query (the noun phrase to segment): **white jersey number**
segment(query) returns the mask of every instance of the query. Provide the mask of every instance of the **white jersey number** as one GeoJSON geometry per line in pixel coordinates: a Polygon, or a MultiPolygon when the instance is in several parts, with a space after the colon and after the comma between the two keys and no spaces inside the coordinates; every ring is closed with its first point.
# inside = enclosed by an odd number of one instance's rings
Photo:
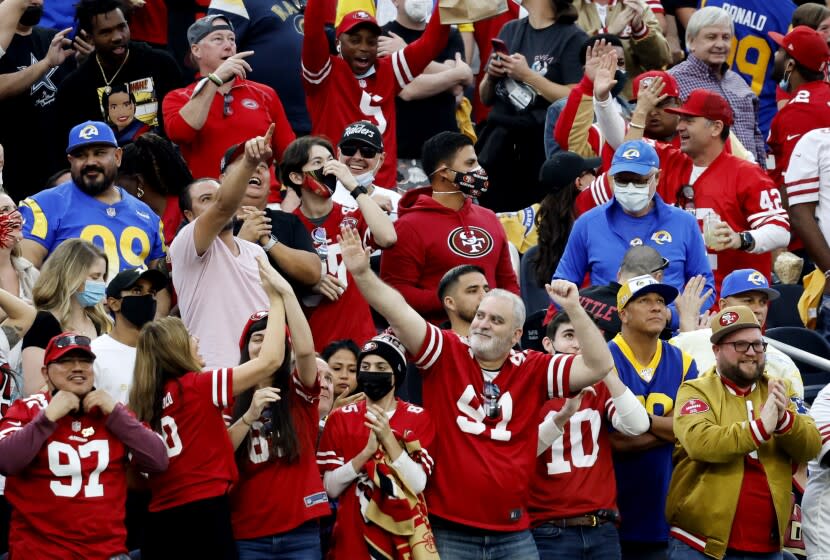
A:
{"type": "Polygon", "coordinates": [[[50,482],[50,488],[57,497],[76,497],[83,487],[84,497],[91,498],[104,496],[104,488],[99,482],[100,473],[107,468],[109,461],[109,449],[107,440],[93,440],[78,447],[77,451],[71,446],[65,443],[54,441],[48,445],[47,450],[50,470],[56,476],[62,478],[69,478],[69,482],[54,481],[50,482]],[[88,458],[97,453],[97,466],[90,474],[86,485],[83,485],[81,459],[88,458]]]}
{"type": "Polygon", "coordinates": [[[249,435],[249,458],[252,464],[257,464],[264,463],[269,459],[270,455],[269,445],[267,439],[262,434],[262,423],[258,421],[253,423],[249,435]]]}
{"type": "Polygon", "coordinates": [[[183,448],[182,442],[179,436],[176,422],[171,416],[162,416],[161,421],[162,435],[167,451],[167,455],[171,458],[177,456],[182,452],[183,448]]]}
{"type": "MultiPolygon", "coordinates": [[[[572,467],[581,468],[591,468],[596,462],[599,449],[598,438],[601,426],[601,417],[595,409],[584,409],[576,412],[566,424],[564,429],[569,431],[570,451],[570,460],[565,458],[564,435],[556,439],[551,446],[551,462],[547,463],[547,470],[549,475],[571,472],[572,467]],[[591,438],[591,453],[586,453],[583,443],[583,422],[588,422],[591,438]]],[[[556,413],[552,411],[547,414],[546,420],[556,413]]]]}
{"type": "Polygon", "coordinates": [[[462,415],[457,416],[457,424],[463,432],[475,435],[487,434],[484,436],[499,441],[510,441],[512,434],[508,428],[508,424],[512,418],[513,401],[510,393],[506,392],[501,395],[498,401],[501,408],[502,420],[497,423],[495,427],[489,427],[484,421],[486,416],[482,404],[473,409],[472,402],[476,395],[476,391],[472,385],[468,385],[457,402],[457,406],[462,415]]]}

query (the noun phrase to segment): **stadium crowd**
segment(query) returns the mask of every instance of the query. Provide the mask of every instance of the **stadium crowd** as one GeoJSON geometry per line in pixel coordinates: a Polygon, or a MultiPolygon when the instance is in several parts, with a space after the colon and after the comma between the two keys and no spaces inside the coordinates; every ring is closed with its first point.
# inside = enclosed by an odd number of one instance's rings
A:
{"type": "Polygon", "coordinates": [[[830,159],[830,4],[775,0],[0,0],[0,560],[240,559],[601,560],[788,559],[830,560],[830,159]]]}

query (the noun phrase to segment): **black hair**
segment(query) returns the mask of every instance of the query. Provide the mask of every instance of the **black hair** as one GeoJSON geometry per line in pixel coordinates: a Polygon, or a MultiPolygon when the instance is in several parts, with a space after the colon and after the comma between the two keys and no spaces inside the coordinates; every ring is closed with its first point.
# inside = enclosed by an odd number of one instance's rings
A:
{"type": "Polygon", "coordinates": [[[800,63],[794,58],[790,57],[794,61],[795,65],[795,69],[804,80],[808,82],[820,81],[824,80],[825,76],[823,71],[815,71],[806,67],[800,63]]]}
{"type": "Polygon", "coordinates": [[[179,206],[182,213],[193,210],[191,191],[192,187],[200,183],[209,181],[213,182],[217,182],[217,180],[211,177],[203,177],[192,181],[185,186],[179,194],[178,197],[179,206]]]}
{"type": "Polygon", "coordinates": [[[47,178],[46,183],[45,181],[44,189],[52,188],[58,185],[57,180],[63,175],[67,173],[71,173],[70,169],[66,168],[56,172],[47,178]]]}
{"type": "Polygon", "coordinates": [[[553,341],[558,331],[562,324],[569,323],[571,322],[566,312],[559,312],[553,318],[547,325],[546,328],[545,335],[553,341]]]}
{"type": "Polygon", "coordinates": [[[587,51],[588,47],[593,47],[594,44],[603,39],[609,44],[615,47],[624,48],[622,41],[617,35],[605,33],[607,34],[600,34],[592,36],[583,42],[584,43],[580,46],[579,55],[579,61],[581,66],[585,65],[587,57],[587,51]]]}
{"type": "Polygon", "coordinates": [[[327,362],[333,354],[340,350],[346,350],[353,353],[356,361],[360,353],[360,349],[354,341],[350,339],[341,339],[333,341],[323,348],[322,352],[320,353],[320,357],[327,362]]]}
{"type": "MultiPolygon", "coordinates": [[[[269,441],[269,461],[282,460],[288,463],[296,462],[299,458],[301,450],[301,441],[291,413],[291,352],[287,351],[283,361],[271,378],[271,386],[280,389],[281,399],[267,405],[271,415],[271,428],[269,433],[262,435],[269,441]]],[[[238,396],[235,403],[233,417],[235,421],[242,417],[250,406],[257,387],[252,387],[238,396]]],[[[256,322],[249,328],[241,349],[240,364],[250,361],[248,345],[253,334],[266,330],[267,317],[256,322]]],[[[247,445],[240,445],[236,452],[237,462],[243,461],[248,452],[247,445]]],[[[288,337],[286,336],[286,349],[290,348],[288,337]]],[[[312,450],[302,450],[307,453],[312,450]]]]}
{"type": "Polygon", "coordinates": [[[117,9],[121,10],[123,13],[127,13],[123,4],[120,0],[80,0],[76,5],[75,18],[79,28],[91,34],[93,30],[92,23],[95,16],[102,14],[108,13],[117,9]]]}
{"type": "Polygon", "coordinates": [[[459,282],[461,276],[476,272],[485,275],[485,271],[480,266],[467,264],[465,265],[459,265],[452,268],[444,274],[439,283],[438,288],[438,294],[439,300],[443,302],[443,300],[447,292],[459,282]]]}
{"type": "Polygon", "coordinates": [[[325,148],[334,156],[335,152],[333,145],[328,139],[320,136],[305,136],[296,139],[288,145],[284,152],[279,168],[281,182],[294,190],[297,195],[301,195],[301,185],[296,184],[291,181],[290,176],[291,172],[302,173],[302,168],[309,160],[310,149],[314,146],[321,146],[325,148]]]}
{"type": "Polygon", "coordinates": [[[573,4],[573,0],[552,0],[552,5],[555,11],[555,22],[559,24],[572,24],[576,22],[579,14],[573,4]]]}
{"type": "Polygon", "coordinates": [[[725,123],[724,122],[723,127],[723,128],[720,135],[720,139],[725,143],[728,139],[730,135],[730,126],[725,123]]]}
{"type": "Polygon", "coordinates": [[[550,282],[551,278],[557,267],[562,256],[575,220],[574,205],[578,192],[574,185],[554,193],[547,194],[542,200],[535,219],[538,238],[538,251],[535,261],[536,278],[539,284],[543,285],[550,282]]]}
{"type": "MultiPolygon", "coordinates": [[[[174,144],[168,140],[155,133],[145,133],[123,148],[122,160],[118,172],[119,176],[128,175],[141,175],[144,184],[160,194],[178,196],[194,181],[193,177],[187,165],[174,144]]],[[[188,194],[187,208],[192,210],[192,205],[188,194]]]]}
{"type": "Polygon", "coordinates": [[[444,131],[437,134],[427,140],[423,146],[422,151],[421,166],[429,178],[438,168],[442,164],[446,165],[450,163],[460,149],[466,146],[472,146],[474,145],[471,139],[465,135],[457,132],[444,131]]]}

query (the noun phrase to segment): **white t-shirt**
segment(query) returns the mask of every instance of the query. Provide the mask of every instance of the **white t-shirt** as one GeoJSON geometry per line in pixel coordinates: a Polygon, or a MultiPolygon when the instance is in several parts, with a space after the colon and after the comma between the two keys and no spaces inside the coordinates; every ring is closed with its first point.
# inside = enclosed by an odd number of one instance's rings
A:
{"type": "Polygon", "coordinates": [[[266,255],[261,246],[238,238],[233,238],[239,250],[239,255],[234,256],[229,248],[217,237],[202,256],[197,255],[194,243],[194,222],[185,226],[176,236],[169,249],[171,261],[173,283],[178,297],[178,303],[182,320],[190,333],[199,338],[199,349],[208,370],[233,366],[239,363],[240,353],[238,342],[246,322],[252,314],[269,308],[269,299],[260,283],[256,257],[266,255]]]}
{"type": "Polygon", "coordinates": [[[798,141],[794,149],[785,174],[785,186],[790,206],[806,203],[816,203],[815,216],[819,227],[826,240],[830,240],[830,127],[809,131],[798,141]]]}
{"type": "Polygon", "coordinates": [[[108,333],[98,337],[91,342],[91,348],[97,357],[93,364],[95,388],[106,391],[112,398],[121,403],[128,404],[129,394],[133,383],[136,354],[136,348],[124,344],[114,339],[108,333]]]}

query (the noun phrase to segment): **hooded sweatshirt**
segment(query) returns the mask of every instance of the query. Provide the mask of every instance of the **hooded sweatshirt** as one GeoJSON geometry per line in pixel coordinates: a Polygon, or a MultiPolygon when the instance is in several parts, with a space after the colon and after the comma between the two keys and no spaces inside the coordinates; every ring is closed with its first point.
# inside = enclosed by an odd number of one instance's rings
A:
{"type": "Polygon", "coordinates": [[[399,217],[395,224],[398,241],[392,248],[385,250],[381,262],[381,278],[400,291],[408,303],[426,319],[437,324],[447,319],[437,292],[439,283],[444,274],[453,267],[466,264],[480,266],[484,271],[490,288],[502,288],[519,295],[520,291],[509,253],[506,234],[496,215],[490,210],[474,204],[467,198],[461,209],[457,211],[442,205],[432,197],[431,186],[408,191],[401,200],[398,209],[399,217]]]}

